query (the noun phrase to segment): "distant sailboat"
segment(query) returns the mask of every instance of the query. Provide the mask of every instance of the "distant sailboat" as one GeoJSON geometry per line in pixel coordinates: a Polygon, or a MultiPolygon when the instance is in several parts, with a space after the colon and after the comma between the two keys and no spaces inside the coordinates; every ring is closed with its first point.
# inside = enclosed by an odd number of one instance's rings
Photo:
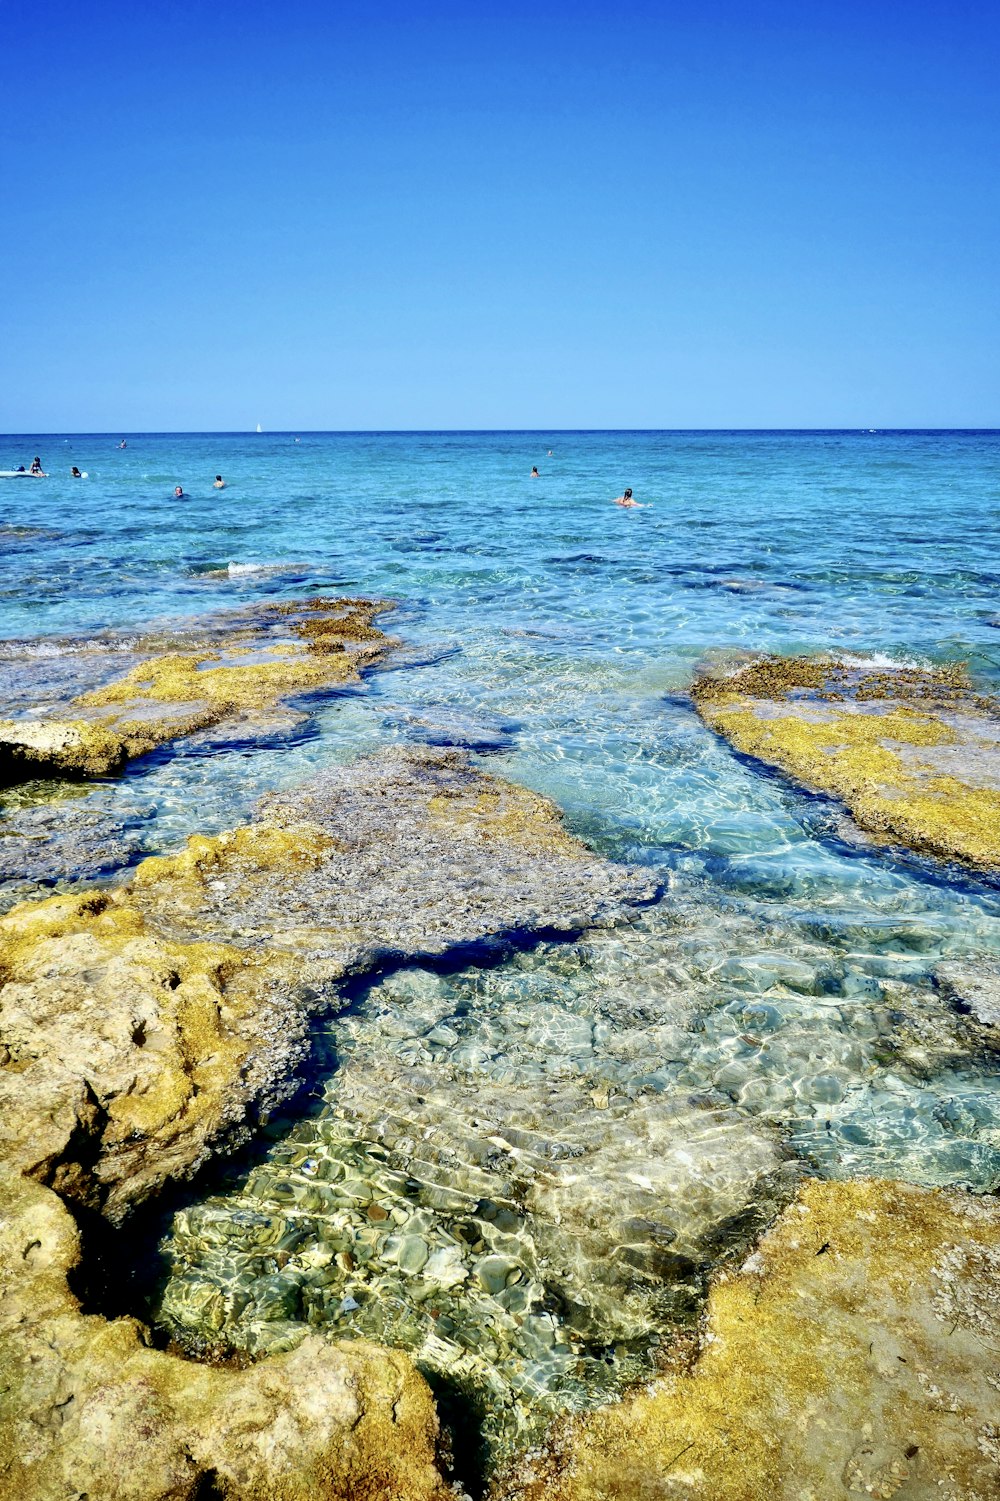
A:
{"type": "Polygon", "coordinates": [[[259,422],[256,427],[256,431],[259,435],[263,431],[261,426],[259,422]]]}

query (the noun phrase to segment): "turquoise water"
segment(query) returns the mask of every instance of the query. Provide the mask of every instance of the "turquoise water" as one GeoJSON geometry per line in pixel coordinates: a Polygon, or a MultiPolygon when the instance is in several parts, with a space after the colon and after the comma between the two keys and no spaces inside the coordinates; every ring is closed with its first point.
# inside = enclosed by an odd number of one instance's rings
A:
{"type": "MultiPolygon", "coordinates": [[[[51,478],[0,481],[4,543],[0,584],[0,638],[84,637],[244,603],[334,589],[362,591],[399,600],[392,628],[425,654],[426,667],[373,678],[364,693],[337,700],[308,744],[251,757],[176,757],[124,779],[156,807],[142,832],[151,844],[243,814],[261,788],[297,780],[311,765],[388,739],[426,738],[464,714],[469,742],[503,747],[505,770],[555,795],[577,825],[618,849],[631,843],[728,859],[762,853],[770,832],[799,843],[802,805],[742,769],[674,700],[703,656],[735,647],[793,652],[821,648],[933,660],[964,658],[987,687],[1000,677],[1000,433],[439,434],[134,437],[122,453],[113,438],[0,438],[0,469],[40,454],[51,478]],[[628,512],[608,504],[627,482],[650,509],[628,512]],[[227,490],[210,488],[215,472],[226,475],[227,490]],[[178,481],[192,498],[173,502],[178,481]],[[89,479],[69,479],[74,462],[89,479]]],[[[37,681],[38,664],[4,683],[8,695],[37,681]]]]}
{"type": "Polygon", "coordinates": [[[75,643],[250,602],[344,589],[398,600],[391,627],[408,645],[401,664],[321,703],[307,732],[272,746],[196,742],[151,756],[85,799],[118,823],[135,853],[173,848],[192,829],[214,831],[247,818],[259,793],[386,742],[468,745],[489,769],[542,790],[564,807],[571,827],[605,853],[655,866],[667,886],[664,902],[634,924],[571,949],[546,945],[494,970],[432,976],[416,967],[374,984],[329,1029],[329,1069],[316,1083],[318,1114],[278,1124],[268,1159],[175,1226],[161,1316],[174,1331],[257,1349],[279,1348],[303,1322],[395,1340],[416,1351],[430,1374],[461,1370],[493,1408],[493,1431],[522,1433],[523,1405],[579,1406],[640,1373],[682,1288],[643,1251],[641,1286],[601,1278],[624,1203],[636,1224],[656,1198],[672,1251],[703,1268],[722,1245],[720,1228],[779,1198],[788,1172],[877,1173],[988,1190],[1000,1185],[1000,1110],[993,1063],[970,1046],[932,982],[939,960],[1000,954],[1000,900],[995,889],[918,859],[865,850],[833,808],[738,760],[698,722],[684,696],[697,663],[734,649],[819,650],[920,661],[965,660],[983,688],[1000,688],[1000,433],[445,433],[154,437],[21,439],[0,441],[0,469],[41,456],[51,479],[2,481],[1,680],[18,706],[72,676],[75,643]],[[537,1164],[565,1155],[588,1163],[589,1184],[487,1192],[496,1132],[537,1164]],[[277,1269],[245,1226],[297,1212],[277,1269]],[[355,1207],[378,1194],[409,1247],[385,1246],[355,1207]],[[449,1303],[429,1310],[426,1265],[442,1268],[449,1303]],[[413,1144],[415,1123],[437,1135],[433,1167],[413,1144]],[[561,1227],[572,1221],[575,1196],[587,1199],[571,1257],[561,1227]],[[355,1185],[324,1210],[314,1179],[355,1185]],[[647,508],[628,512],[608,503],[628,484],[647,508]]]}

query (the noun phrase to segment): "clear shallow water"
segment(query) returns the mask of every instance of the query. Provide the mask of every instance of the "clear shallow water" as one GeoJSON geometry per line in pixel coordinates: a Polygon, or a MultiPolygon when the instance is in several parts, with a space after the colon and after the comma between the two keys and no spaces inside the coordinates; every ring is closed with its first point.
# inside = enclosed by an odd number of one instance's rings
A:
{"type": "Polygon", "coordinates": [[[0,631],[8,638],[79,637],[252,601],[339,589],[397,598],[391,628],[413,647],[404,665],[324,702],[307,730],[278,745],[249,747],[203,738],[150,758],[82,801],[121,830],[126,859],[245,819],[258,793],[388,741],[469,745],[495,770],[554,796],[575,830],[608,854],[657,866],[669,887],[665,902],[634,925],[574,947],[542,947],[496,970],[440,975],[409,969],[372,985],[327,1031],[325,1070],[306,1118],[278,1124],[262,1162],[175,1225],[161,1315],[177,1333],[259,1349],[280,1347],[304,1321],[404,1342],[432,1375],[479,1394],[490,1442],[502,1447],[531,1430],[531,1413],[597,1400],[648,1367],[664,1320],[688,1317],[702,1267],[755,1226],[801,1171],[886,1174],[988,1190],[1000,1182],[1000,1113],[993,1065],[970,1049],[931,981],[939,959],[1000,953],[1000,900],[961,876],[852,847],[834,810],[739,762],[698,723],[682,693],[704,656],[734,649],[835,650],[921,660],[966,659],[987,689],[1000,678],[1000,434],[527,434],[133,438],[123,454],[106,438],[0,440],[0,468],[41,455],[53,479],[1,481],[0,631]],[[608,503],[627,483],[650,508],[626,513],[608,503]],[[193,498],[171,502],[178,481],[193,498]]]}

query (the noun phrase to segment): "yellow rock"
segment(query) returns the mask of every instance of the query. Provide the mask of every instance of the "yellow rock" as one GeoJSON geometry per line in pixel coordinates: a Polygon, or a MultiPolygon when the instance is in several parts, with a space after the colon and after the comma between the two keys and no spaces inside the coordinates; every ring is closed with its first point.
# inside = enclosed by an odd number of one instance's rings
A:
{"type": "Polygon", "coordinates": [[[996,1200],[877,1181],[809,1184],[738,1274],[720,1277],[710,1294],[700,1354],[687,1370],[681,1367],[635,1398],[577,1421],[549,1452],[496,1492],[507,1501],[787,1501],[848,1501],[861,1496],[916,1501],[995,1501],[1000,1491],[1000,1206],[996,1200]]]}
{"type": "Polygon", "coordinates": [[[986,870],[1000,865],[1000,732],[997,725],[997,705],[972,691],[959,669],[870,673],[830,660],[764,658],[727,677],[704,676],[693,687],[693,697],[704,721],[738,750],[776,767],[806,786],[842,800],[860,826],[883,843],[898,843],[986,870]]]}
{"type": "Polygon", "coordinates": [[[350,599],[313,599],[266,607],[257,627],[246,627],[244,615],[238,615],[223,646],[218,645],[218,630],[211,634],[211,643],[186,651],[156,652],[107,685],[76,698],[62,713],[41,719],[0,720],[0,778],[8,783],[39,776],[101,776],[119,771],[125,763],[169,741],[194,733],[239,715],[267,713],[290,695],[314,692],[358,679],[361,667],[373,665],[393,643],[373,622],[377,614],[391,607],[387,602],[350,599]],[[275,621],[280,623],[281,639],[273,637],[275,621]]]}

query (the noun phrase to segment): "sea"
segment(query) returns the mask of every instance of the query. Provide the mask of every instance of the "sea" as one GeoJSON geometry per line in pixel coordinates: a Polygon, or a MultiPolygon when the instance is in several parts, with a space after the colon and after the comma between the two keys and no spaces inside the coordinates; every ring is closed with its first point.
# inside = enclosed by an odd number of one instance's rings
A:
{"type": "MultiPolygon", "coordinates": [[[[737,756],[698,721],[687,692],[698,669],[755,652],[833,652],[883,664],[964,662],[983,691],[1000,691],[1000,432],[853,430],[135,434],[2,437],[0,469],[41,458],[49,479],[0,480],[0,655],[58,657],[90,641],[246,604],[344,592],[395,601],[385,626],[405,644],[395,663],[318,702],[302,735],[271,744],[176,744],[93,786],[88,796],[132,837],[130,861],[249,820],[260,795],[387,745],[457,746],[488,771],[541,791],[561,806],[570,829],[603,855],[654,869],[665,895],[635,926],[596,937],[588,949],[535,945],[490,972],[404,973],[374,983],[334,1022],[309,1121],[286,1119],[265,1146],[269,1156],[183,1211],[164,1242],[174,1270],[157,1307],[172,1332],[213,1333],[254,1350],[279,1348],[302,1321],[403,1343],[440,1385],[453,1367],[484,1391],[497,1450],[530,1432],[514,1409],[585,1405],[606,1395],[618,1361],[622,1386],[653,1366],[662,1305],[643,1330],[562,1338],[575,1304],[550,1270],[545,1309],[524,1292],[537,1272],[517,1251],[543,1228],[524,1205],[511,1223],[482,1209],[470,1240],[439,1195],[420,1195],[418,1168],[389,1182],[375,1120],[337,1110],[351,1068],[417,1067],[435,1130],[454,1133],[449,1186],[459,1192],[470,1125],[460,1106],[477,1079],[537,1120],[539,1092],[579,1078],[599,1107],[616,1098],[642,1112],[645,1152],[677,1160],[671,1234],[685,1244],[684,1205],[691,1205],[690,1257],[710,1271],[712,1204],[733,1218],[761,1175],[754,1143],[768,1141],[796,1171],[833,1177],[873,1175],[988,1192],[1000,1188],[1000,1103],[994,1058],[962,1043],[933,975],[942,960],[1000,957],[1000,888],[914,854],[866,845],[836,806],[737,756]],[[365,1257],[342,1263],[334,1300],[253,1259],[238,1236],[226,1247],[219,1219],[276,1212],[275,1175],[302,1185],[323,1156],[398,1201],[410,1248],[366,1313],[365,1257]],[[511,1262],[465,1306],[456,1269],[484,1250],[511,1262]],[[451,1312],[422,1323],[428,1260],[453,1267],[451,1312]],[[499,1296],[494,1331],[480,1349],[484,1297],[499,1296]],[[719,1147],[720,1107],[744,1147],[719,1147]],[[695,1120],[711,1117],[716,1134],[701,1140],[695,1120]],[[639,508],[611,504],[629,486],[639,508]]],[[[629,1173],[628,1117],[598,1154],[611,1198],[629,1173]]],[[[567,1152],[592,1149],[590,1103],[586,1126],[569,1111],[548,1126],[567,1152]]],[[[351,1226],[337,1220],[341,1257],[351,1226]]]]}

